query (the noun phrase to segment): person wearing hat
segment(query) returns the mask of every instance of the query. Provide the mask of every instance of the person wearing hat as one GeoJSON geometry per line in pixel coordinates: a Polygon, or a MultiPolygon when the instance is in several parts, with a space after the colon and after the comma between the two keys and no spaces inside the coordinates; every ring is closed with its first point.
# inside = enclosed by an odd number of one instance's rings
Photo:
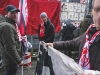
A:
{"type": "Polygon", "coordinates": [[[21,44],[19,40],[18,33],[17,29],[16,31],[17,26],[16,24],[18,15],[18,11],[19,12],[21,11],[18,9],[13,5],[7,5],[5,9],[6,13],[6,15],[4,19],[0,24],[0,41],[1,39],[0,43],[1,47],[1,51],[2,65],[4,66],[6,73],[6,75],[15,75],[18,67],[19,66],[23,65],[23,61],[22,61],[20,56],[21,52],[21,44]]]}
{"type": "MultiPolygon", "coordinates": [[[[55,31],[54,25],[53,25],[45,12],[42,12],[40,15],[40,17],[42,21],[39,25],[38,28],[38,33],[39,41],[43,41],[47,43],[52,43],[54,41],[55,31]]],[[[38,75],[40,75],[40,74],[42,71],[42,67],[38,67],[41,66],[43,66],[43,64],[44,59],[42,59],[36,63],[39,63],[39,65],[36,66],[36,70],[38,75]],[[42,63],[40,63],[40,62],[41,62],[42,63]]],[[[40,45],[40,50],[43,51],[43,47],[44,46],[40,45]]],[[[47,55],[49,53],[45,52],[44,55],[45,53],[45,59],[47,55]]],[[[49,62],[51,60],[51,57],[50,57],[47,58],[49,62]]],[[[48,63],[52,64],[52,62],[50,62],[48,63]]],[[[52,68],[52,66],[48,66],[51,68],[52,68]]],[[[45,63],[44,63],[45,66],[47,64],[45,63]]],[[[40,56],[40,55],[39,54],[39,56],[40,56]]]]}
{"type": "Polygon", "coordinates": [[[40,17],[42,21],[42,22],[43,23],[39,24],[38,29],[38,33],[39,41],[43,41],[47,43],[52,43],[54,40],[55,32],[54,25],[53,25],[45,12],[42,12],[40,15],[40,17]]]}

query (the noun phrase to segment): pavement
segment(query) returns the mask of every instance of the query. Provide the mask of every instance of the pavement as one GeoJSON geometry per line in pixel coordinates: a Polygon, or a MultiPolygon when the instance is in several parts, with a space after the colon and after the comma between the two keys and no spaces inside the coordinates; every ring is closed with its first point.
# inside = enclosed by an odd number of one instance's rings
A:
{"type": "MultiPolygon", "coordinates": [[[[36,75],[33,73],[35,73],[36,61],[37,60],[33,60],[32,63],[32,65],[25,68],[24,68],[23,72],[24,70],[24,75],[36,75]]],[[[17,74],[15,75],[21,75],[21,71],[22,73],[21,68],[22,67],[18,68],[17,74]]]]}
{"type": "MultiPolygon", "coordinates": [[[[35,71],[37,60],[36,62],[37,56],[35,56],[35,53],[33,57],[32,55],[32,65],[27,67],[24,67],[23,72],[24,70],[24,75],[36,75],[34,74],[35,72],[35,71]]],[[[5,71],[3,67],[0,67],[0,75],[5,75],[5,71]]],[[[21,68],[20,66],[17,71],[17,74],[15,75],[21,75],[21,71],[22,73],[21,68]]]]}
{"type": "MultiPolygon", "coordinates": [[[[36,58],[37,60],[37,55],[38,53],[37,52],[33,54],[32,59],[32,65],[24,68],[24,75],[35,75],[34,72],[35,74],[35,70],[37,61],[36,58]]],[[[5,73],[4,68],[1,68],[0,66],[0,75],[5,75],[5,73]]],[[[73,56],[73,59],[78,60],[76,58],[78,57],[76,57],[78,52],[74,53],[75,52],[72,52],[73,56]]],[[[19,67],[16,75],[21,75],[21,71],[22,73],[21,68],[21,67],[19,67]]]]}

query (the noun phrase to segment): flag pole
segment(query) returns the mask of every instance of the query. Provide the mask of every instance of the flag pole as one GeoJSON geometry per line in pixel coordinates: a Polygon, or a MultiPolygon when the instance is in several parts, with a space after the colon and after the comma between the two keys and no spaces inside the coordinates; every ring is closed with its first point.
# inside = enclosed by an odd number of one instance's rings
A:
{"type": "Polygon", "coordinates": [[[23,75],[23,66],[21,66],[22,71],[21,75],[23,75]]]}
{"type": "MultiPolygon", "coordinates": [[[[21,75],[24,75],[23,70],[23,64],[21,67],[21,75]]],[[[22,51],[22,62],[24,60],[23,53],[23,48],[22,51]]]]}
{"type": "MultiPolygon", "coordinates": [[[[23,54],[24,52],[23,51],[24,47],[23,49],[24,45],[23,47],[23,42],[21,42],[22,44],[21,53],[22,51],[21,55],[22,53],[22,62],[24,59],[23,54]]],[[[23,68],[23,64],[21,67],[21,75],[24,75],[23,68]]]]}
{"type": "MultiPolygon", "coordinates": [[[[21,67],[21,75],[25,75],[23,73],[23,64],[21,67]]],[[[22,51],[22,62],[23,60],[23,49],[22,51]]]]}

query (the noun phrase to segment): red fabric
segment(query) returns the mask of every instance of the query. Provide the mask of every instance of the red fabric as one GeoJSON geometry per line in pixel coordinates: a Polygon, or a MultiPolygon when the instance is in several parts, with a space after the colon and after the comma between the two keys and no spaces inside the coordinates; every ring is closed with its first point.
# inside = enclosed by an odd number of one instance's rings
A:
{"type": "Polygon", "coordinates": [[[28,63],[23,65],[25,67],[27,67],[31,65],[33,63],[31,62],[28,63]]]}
{"type": "MultiPolygon", "coordinates": [[[[52,23],[54,24],[55,28],[55,32],[58,32],[60,29],[60,8],[61,10],[60,4],[62,3],[56,0],[49,0],[51,1],[43,0],[28,0],[28,23],[26,29],[26,33],[29,34],[37,34],[38,24],[42,23],[41,22],[40,15],[40,13],[45,12],[46,12],[52,23]]],[[[15,5],[18,9],[19,4],[19,0],[0,0],[0,14],[4,14],[3,15],[5,14],[4,8],[5,10],[6,5],[11,4],[15,5]]]]}
{"type": "Polygon", "coordinates": [[[5,10],[4,12],[6,5],[11,4],[15,5],[18,9],[19,4],[19,0],[0,0],[0,14],[6,15],[5,14],[5,10]]]}
{"type": "Polygon", "coordinates": [[[26,55],[24,59],[28,59],[31,58],[31,54],[27,54],[29,55],[26,55]]]}
{"type": "Polygon", "coordinates": [[[28,0],[31,1],[27,4],[30,4],[29,10],[29,14],[32,14],[28,16],[30,17],[27,18],[29,18],[28,22],[29,21],[27,26],[27,30],[28,32],[26,33],[30,34],[29,33],[33,34],[31,33],[37,33],[38,25],[40,22],[41,24],[40,13],[42,12],[46,12],[51,21],[54,25],[55,27],[55,31],[58,32],[60,28],[60,18],[59,20],[60,16],[60,2],[52,2],[44,1],[40,1],[28,0]]]}
{"type": "Polygon", "coordinates": [[[44,37],[45,35],[45,30],[44,23],[42,23],[40,27],[40,32],[39,37],[44,37]]]}

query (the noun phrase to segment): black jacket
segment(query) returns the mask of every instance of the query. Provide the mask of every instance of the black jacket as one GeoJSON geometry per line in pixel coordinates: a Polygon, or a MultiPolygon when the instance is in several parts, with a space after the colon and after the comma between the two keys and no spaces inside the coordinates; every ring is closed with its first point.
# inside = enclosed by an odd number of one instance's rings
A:
{"type": "MultiPolygon", "coordinates": [[[[59,50],[66,50],[64,49],[69,50],[74,50],[79,51],[79,59],[82,52],[83,47],[85,43],[86,37],[86,33],[85,33],[83,34],[79,37],[70,41],[66,41],[56,42],[52,43],[54,44],[54,48],[58,49],[59,50]]],[[[92,70],[96,70],[100,71],[100,35],[98,35],[93,43],[90,47],[89,51],[90,55],[90,61],[92,69],[92,70]]],[[[96,28],[92,28],[91,30],[90,28],[90,39],[92,35],[96,32],[96,28]]]]}
{"type": "Polygon", "coordinates": [[[93,24],[93,17],[89,18],[88,22],[88,26],[91,26],[89,25],[93,24]]]}
{"type": "MultiPolygon", "coordinates": [[[[48,19],[47,23],[44,24],[45,28],[45,36],[42,38],[41,38],[38,36],[39,37],[39,41],[43,41],[47,43],[52,43],[54,40],[55,33],[54,26],[50,21],[49,19],[48,19]]],[[[39,36],[40,31],[40,27],[41,25],[39,23],[38,30],[38,34],[39,36]]]]}
{"type": "Polygon", "coordinates": [[[63,28],[60,33],[64,34],[62,36],[62,41],[68,40],[72,40],[74,37],[73,31],[77,28],[72,24],[68,24],[65,26],[63,26],[63,28]]]}

